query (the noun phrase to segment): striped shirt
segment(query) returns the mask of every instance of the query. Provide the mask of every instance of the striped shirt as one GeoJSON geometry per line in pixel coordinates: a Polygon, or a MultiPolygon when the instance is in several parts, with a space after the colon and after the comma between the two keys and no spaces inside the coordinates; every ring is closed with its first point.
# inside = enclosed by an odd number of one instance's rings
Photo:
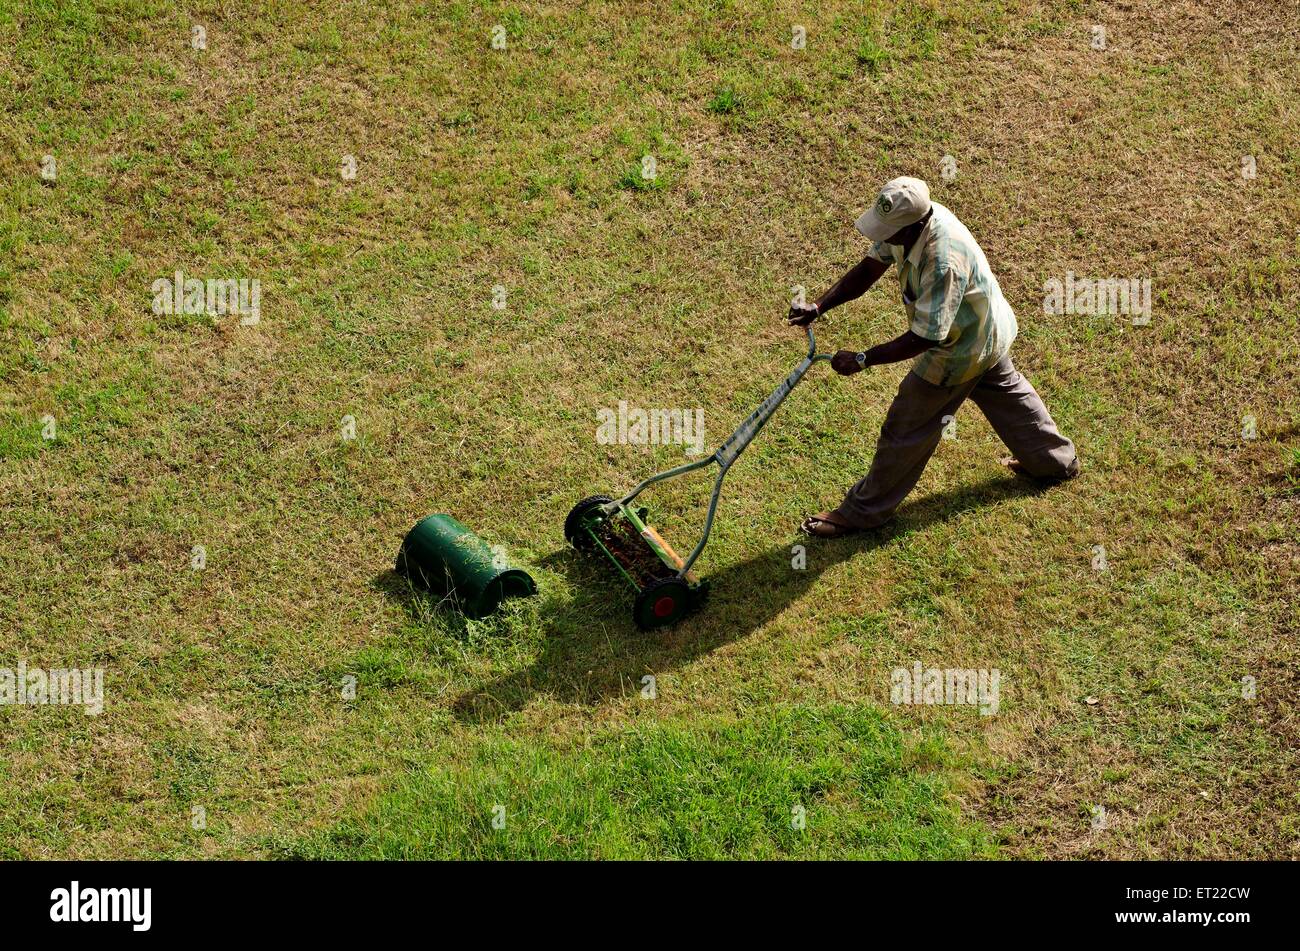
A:
{"type": "Polygon", "coordinates": [[[966,227],[945,206],[932,201],[933,215],[905,258],[902,247],[875,241],[868,254],[879,262],[897,264],[903,300],[913,334],[938,343],[919,356],[911,370],[927,382],[943,386],[955,386],[977,377],[1007,353],[1017,333],[1017,322],[979,245],[966,227]]]}

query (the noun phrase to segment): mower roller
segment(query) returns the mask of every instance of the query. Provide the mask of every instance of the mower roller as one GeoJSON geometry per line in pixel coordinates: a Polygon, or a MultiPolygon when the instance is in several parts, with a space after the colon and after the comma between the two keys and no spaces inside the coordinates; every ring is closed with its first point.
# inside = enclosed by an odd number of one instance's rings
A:
{"type": "Polygon", "coordinates": [[[709,539],[723,481],[731,466],[814,364],[831,358],[830,354],[817,354],[812,326],[807,327],[808,352],[795,368],[712,455],[650,476],[618,500],[602,494],[583,499],[570,511],[564,525],[565,538],[580,551],[602,552],[637,593],[633,611],[634,620],[641,629],[660,628],[677,622],[701,604],[707,592],[707,581],[699,579],[691,570],[709,539]],[[650,485],[683,475],[716,463],[719,469],[710,499],[702,535],[693,550],[683,559],[646,520],[648,509],[632,507],[632,502],[650,485]]]}

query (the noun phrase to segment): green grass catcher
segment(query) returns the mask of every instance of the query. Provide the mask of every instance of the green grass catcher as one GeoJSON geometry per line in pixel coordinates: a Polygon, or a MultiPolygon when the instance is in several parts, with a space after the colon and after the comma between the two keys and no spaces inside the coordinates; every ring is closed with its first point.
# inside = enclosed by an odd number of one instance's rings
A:
{"type": "Polygon", "coordinates": [[[500,547],[493,549],[450,514],[434,514],[422,520],[405,537],[397,557],[395,570],[416,585],[441,596],[450,597],[467,617],[480,619],[492,614],[505,598],[531,596],[536,593],[535,582],[524,570],[509,566],[500,547]]]}
{"type": "Polygon", "coordinates": [[[650,476],[618,500],[607,495],[591,496],[577,503],[565,519],[564,536],[577,550],[603,554],[636,592],[632,618],[641,629],[657,629],[677,622],[701,605],[707,592],[707,581],[697,578],[690,570],[706,545],[714,521],[722,484],[731,466],[815,363],[832,360],[830,354],[817,354],[813,329],[807,326],[807,354],[768,397],[711,456],[650,476]],[[634,499],[649,486],[714,464],[720,468],[711,495],[702,535],[693,550],[683,559],[646,520],[648,510],[631,506],[634,499]]]}

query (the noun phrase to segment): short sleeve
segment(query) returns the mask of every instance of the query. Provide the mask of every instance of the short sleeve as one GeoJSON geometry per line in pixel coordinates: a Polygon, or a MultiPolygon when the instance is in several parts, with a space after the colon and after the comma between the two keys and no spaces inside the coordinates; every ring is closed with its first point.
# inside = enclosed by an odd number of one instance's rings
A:
{"type": "Polygon", "coordinates": [[[923,283],[913,307],[913,317],[910,328],[914,334],[928,340],[941,342],[947,339],[964,297],[968,281],[968,275],[961,271],[954,270],[947,262],[940,262],[923,283]]]}
{"type": "Polygon", "coordinates": [[[891,248],[883,242],[872,242],[867,254],[867,256],[877,261],[888,265],[895,263],[895,260],[891,248]]]}

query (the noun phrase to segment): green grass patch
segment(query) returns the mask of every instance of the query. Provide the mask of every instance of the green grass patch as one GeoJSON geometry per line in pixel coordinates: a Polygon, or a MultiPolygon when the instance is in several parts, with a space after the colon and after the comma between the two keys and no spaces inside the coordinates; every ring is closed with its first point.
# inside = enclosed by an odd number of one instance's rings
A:
{"type": "Polygon", "coordinates": [[[961,817],[953,792],[954,771],[960,764],[934,730],[906,736],[871,708],[777,707],[742,721],[696,723],[689,726],[650,723],[600,734],[579,745],[521,743],[502,733],[480,739],[457,766],[418,769],[381,798],[373,812],[323,833],[276,846],[281,855],[316,858],[672,859],[791,858],[929,859],[991,857],[997,852],[986,831],[961,817]]]}

